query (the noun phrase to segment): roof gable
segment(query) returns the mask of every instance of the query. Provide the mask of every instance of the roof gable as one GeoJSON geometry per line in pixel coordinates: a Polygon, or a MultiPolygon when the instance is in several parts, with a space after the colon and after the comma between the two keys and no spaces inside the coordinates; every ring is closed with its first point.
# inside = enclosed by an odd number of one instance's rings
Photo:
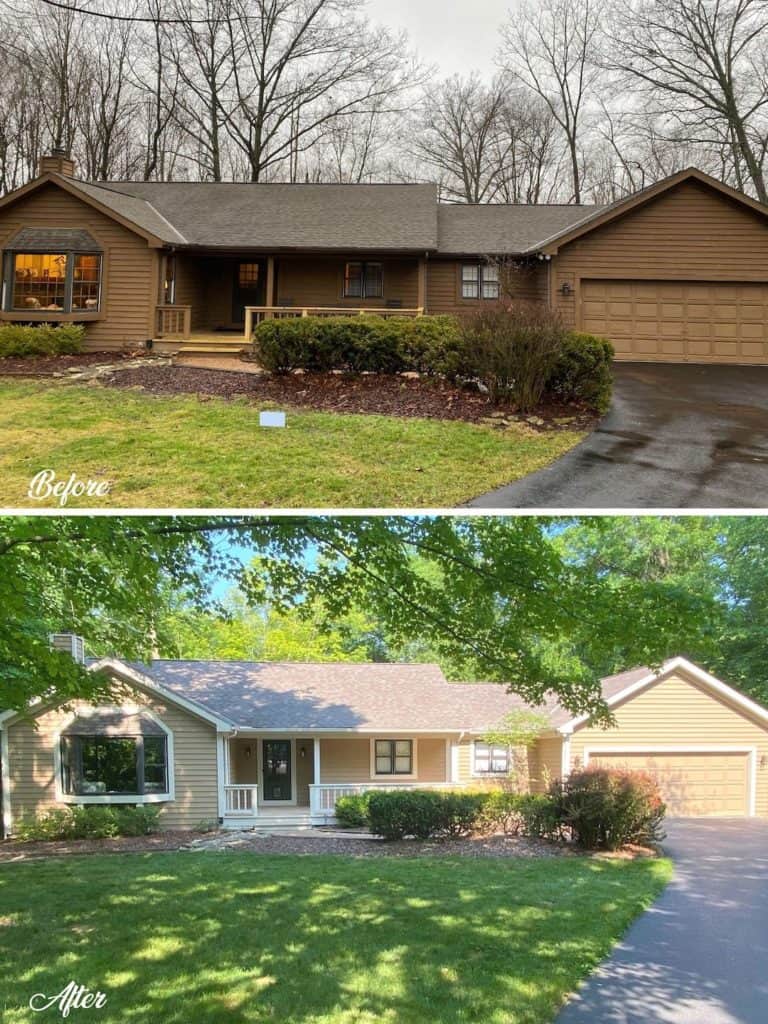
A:
{"type": "Polygon", "coordinates": [[[570,226],[540,241],[535,249],[547,255],[555,255],[562,246],[619,218],[649,202],[687,181],[694,181],[704,185],[721,195],[764,217],[768,217],[768,207],[696,168],[691,167],[670,176],[605,207],[598,208],[570,226]]]}
{"type": "MultiPolygon", "coordinates": [[[[708,691],[764,723],[768,724],[768,710],[682,656],[668,660],[659,670],[640,668],[604,680],[603,698],[610,709],[643,693],[656,684],[663,684],[664,680],[676,674],[687,676],[704,690],[708,691]]],[[[590,724],[591,715],[586,714],[573,717],[558,726],[558,731],[564,734],[570,734],[576,729],[590,724]]]]}

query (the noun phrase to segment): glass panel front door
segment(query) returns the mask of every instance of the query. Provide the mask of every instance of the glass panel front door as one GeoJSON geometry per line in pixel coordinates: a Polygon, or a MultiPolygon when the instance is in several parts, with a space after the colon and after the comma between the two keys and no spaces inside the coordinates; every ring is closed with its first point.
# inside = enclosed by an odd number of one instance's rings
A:
{"type": "Polygon", "coordinates": [[[291,740],[263,740],[263,798],[265,802],[276,801],[280,802],[292,800],[292,783],[291,740]]]}
{"type": "Polygon", "coordinates": [[[258,306],[264,304],[266,267],[263,261],[245,261],[234,264],[232,320],[236,324],[244,323],[246,306],[258,306]]]}

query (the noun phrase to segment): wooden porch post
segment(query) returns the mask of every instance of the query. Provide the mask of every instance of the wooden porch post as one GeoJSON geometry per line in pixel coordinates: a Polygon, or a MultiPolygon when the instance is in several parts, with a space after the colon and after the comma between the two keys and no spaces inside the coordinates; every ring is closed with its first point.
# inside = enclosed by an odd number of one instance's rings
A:
{"type": "Polygon", "coordinates": [[[426,312],[427,294],[427,259],[421,256],[418,261],[418,292],[417,305],[422,314],[426,312]]]}
{"type": "Polygon", "coordinates": [[[320,738],[316,736],[313,740],[314,770],[313,784],[317,785],[321,783],[320,771],[321,767],[320,760],[320,738]]]}
{"type": "MultiPolygon", "coordinates": [[[[267,261],[266,292],[266,306],[271,307],[275,305],[275,262],[273,256],[268,256],[267,261]]],[[[272,313],[267,313],[266,316],[271,317],[272,313]]]]}

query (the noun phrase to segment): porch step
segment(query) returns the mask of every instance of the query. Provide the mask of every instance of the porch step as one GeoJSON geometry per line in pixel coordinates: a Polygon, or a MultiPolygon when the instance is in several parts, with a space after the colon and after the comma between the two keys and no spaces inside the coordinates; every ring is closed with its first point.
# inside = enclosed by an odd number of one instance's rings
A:
{"type": "Polygon", "coordinates": [[[223,355],[236,355],[243,351],[246,347],[245,343],[237,344],[218,342],[210,342],[212,343],[181,344],[177,350],[177,353],[183,355],[210,355],[214,356],[223,355]]]}
{"type": "Polygon", "coordinates": [[[313,826],[309,814],[298,816],[260,816],[256,817],[224,816],[222,827],[226,829],[255,829],[261,831],[277,832],[282,831],[291,831],[297,829],[308,829],[313,826]]]}

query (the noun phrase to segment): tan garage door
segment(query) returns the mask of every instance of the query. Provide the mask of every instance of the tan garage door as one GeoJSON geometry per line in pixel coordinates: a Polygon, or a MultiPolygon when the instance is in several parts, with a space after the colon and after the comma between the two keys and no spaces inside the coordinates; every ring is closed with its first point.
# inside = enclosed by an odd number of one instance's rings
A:
{"type": "Polygon", "coordinates": [[[589,764],[647,770],[657,777],[669,815],[690,816],[740,816],[749,814],[749,755],[745,753],[594,753],[589,756],[589,764]]]}
{"type": "Polygon", "coordinates": [[[609,337],[614,344],[618,358],[657,361],[768,364],[768,284],[610,280],[591,280],[581,281],[581,330],[609,337]]]}

